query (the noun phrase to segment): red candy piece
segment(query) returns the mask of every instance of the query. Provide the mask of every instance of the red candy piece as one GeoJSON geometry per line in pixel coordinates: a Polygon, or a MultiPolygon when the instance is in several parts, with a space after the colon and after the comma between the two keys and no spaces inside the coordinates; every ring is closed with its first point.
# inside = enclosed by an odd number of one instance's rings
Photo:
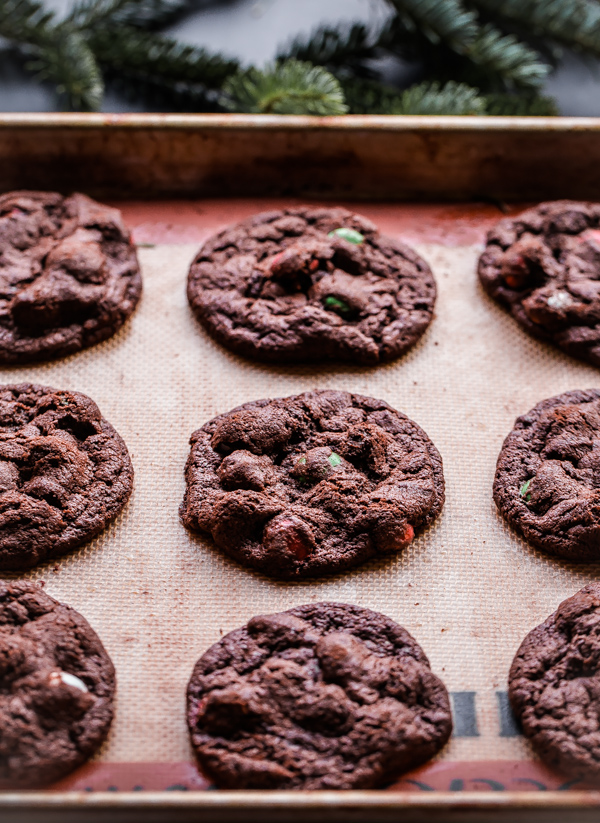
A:
{"type": "Polygon", "coordinates": [[[284,251],[280,252],[271,259],[269,263],[269,268],[272,270],[278,263],[282,258],[284,255],[286,250],[282,250],[284,251]]]}
{"type": "Polygon", "coordinates": [[[17,207],[13,207],[9,212],[3,215],[2,216],[2,217],[7,218],[12,218],[17,217],[28,213],[17,207]]]}
{"type": "Polygon", "coordinates": [[[313,542],[308,532],[308,528],[300,519],[293,517],[282,517],[273,519],[265,531],[264,540],[266,544],[280,552],[286,552],[291,554],[298,560],[304,560],[311,552],[313,548],[313,542]]]}
{"type": "Polygon", "coordinates": [[[413,540],[414,536],[414,529],[410,523],[407,523],[406,528],[405,526],[404,534],[401,539],[401,546],[403,547],[409,544],[413,540]]]}
{"type": "Polygon", "coordinates": [[[583,242],[584,241],[591,240],[598,246],[600,246],[600,229],[589,229],[581,233],[578,237],[579,240],[583,242]]]}
{"type": "Polygon", "coordinates": [[[529,270],[526,260],[520,255],[516,255],[510,259],[508,263],[503,266],[503,278],[506,284],[511,288],[517,289],[521,287],[527,277],[529,270]]]}

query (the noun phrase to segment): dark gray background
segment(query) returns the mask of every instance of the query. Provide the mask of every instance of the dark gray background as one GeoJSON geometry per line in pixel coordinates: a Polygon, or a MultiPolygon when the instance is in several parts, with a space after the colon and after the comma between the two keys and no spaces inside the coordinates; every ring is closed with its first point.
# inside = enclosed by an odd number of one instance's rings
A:
{"type": "MultiPolygon", "coordinates": [[[[279,46],[298,34],[309,34],[318,24],[348,21],[383,22],[390,10],[384,0],[232,0],[217,4],[204,0],[202,8],[171,28],[170,32],[184,42],[205,47],[239,58],[245,63],[260,66],[274,57],[279,46]]],[[[558,69],[548,79],[544,90],[556,99],[562,114],[577,116],[600,116],[600,63],[566,53],[558,69]]],[[[6,50],[0,50],[0,111],[50,111],[55,109],[55,99],[51,89],[33,82],[6,50]]],[[[138,111],[142,109],[108,91],[103,106],[104,111],[138,111]]],[[[62,13],[71,5],[72,0],[47,0],[47,5],[62,13]]],[[[402,74],[402,66],[391,71],[402,74]]]]}

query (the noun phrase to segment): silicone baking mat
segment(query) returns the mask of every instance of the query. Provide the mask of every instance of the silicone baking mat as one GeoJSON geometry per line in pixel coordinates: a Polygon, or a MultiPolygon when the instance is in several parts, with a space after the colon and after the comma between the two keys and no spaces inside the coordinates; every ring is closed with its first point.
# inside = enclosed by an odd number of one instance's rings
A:
{"type": "Polygon", "coordinates": [[[377,222],[384,231],[412,243],[432,267],[439,288],[435,319],[417,346],[401,360],[377,368],[327,367],[266,367],[232,355],[210,340],[192,317],[185,297],[186,271],[202,239],[225,224],[285,202],[238,200],[120,205],[137,242],[144,283],[143,298],[133,318],[116,337],[94,348],[55,363],[3,370],[4,382],[30,381],[88,393],[128,443],[136,473],[133,497],[117,521],[86,548],[32,571],[32,578],[45,580],[48,593],[81,611],[99,634],[115,664],[118,680],[116,716],[108,741],[95,760],[56,786],[65,789],[205,789],[209,785],[194,766],[184,716],[184,691],[195,660],[215,641],[253,616],[326,599],[351,603],[383,612],[406,627],[422,645],[453,697],[455,736],[435,761],[398,781],[397,790],[568,789],[573,784],[539,765],[515,726],[506,702],[507,672],[520,640],[565,598],[599,575],[594,567],[568,565],[530,549],[506,527],[494,509],[491,488],[497,454],[515,419],[542,399],[570,389],[597,386],[597,372],[526,336],[481,290],[474,272],[486,229],[502,216],[495,206],[422,206],[361,204],[355,208],[377,222]],[[178,519],[190,433],[210,418],[248,400],[293,394],[315,388],[338,388],[382,398],[423,426],[442,454],[447,488],[446,504],[439,520],[401,555],[367,564],[347,574],[299,583],[279,583],[242,568],[219,553],[208,540],[188,534],[178,519]]]}

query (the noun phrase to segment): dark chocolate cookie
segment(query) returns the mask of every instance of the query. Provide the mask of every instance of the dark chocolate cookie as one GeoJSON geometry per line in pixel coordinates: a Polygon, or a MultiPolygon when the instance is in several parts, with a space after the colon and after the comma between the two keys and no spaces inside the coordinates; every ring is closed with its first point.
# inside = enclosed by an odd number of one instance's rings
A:
{"type": "Polygon", "coordinates": [[[130,496],[133,482],[133,469],[125,443],[112,426],[104,419],[95,403],[84,394],[29,384],[0,386],[0,569],[25,569],[43,561],[63,554],[87,541],[102,530],[121,510],[130,496]]]}
{"type": "Polygon", "coordinates": [[[392,781],[398,774],[433,757],[449,739],[452,723],[448,694],[442,682],[432,672],[424,652],[407,631],[382,614],[348,604],[320,603],[302,606],[282,613],[252,618],[246,626],[228,634],[206,652],[196,664],[188,688],[188,721],[192,744],[201,765],[220,787],[231,789],[369,789],[392,781]]]}
{"type": "Polygon", "coordinates": [[[189,270],[188,297],[195,315],[211,335],[221,344],[242,355],[269,362],[308,362],[341,361],[370,365],[397,358],[420,338],[431,321],[437,289],[429,266],[406,245],[379,234],[376,226],[365,218],[341,208],[294,207],[260,214],[222,231],[204,244],[189,270]]]}
{"type": "Polygon", "coordinates": [[[64,197],[57,193],[21,191],[0,195],[0,363],[10,364],[49,359],[66,355],[95,344],[113,335],[133,312],[141,294],[141,281],[136,254],[118,210],[100,204],[81,194],[64,197]]]}
{"type": "Polygon", "coordinates": [[[416,532],[432,524],[445,502],[441,455],[420,427],[383,401],[339,391],[314,391],[291,397],[250,402],[210,421],[191,435],[192,448],[186,466],[187,487],[180,514],[186,527],[211,534],[217,546],[240,562],[273,577],[290,578],[314,576],[344,570],[377,555],[399,552],[409,544],[416,532]]]}
{"type": "Polygon", "coordinates": [[[47,595],[37,583],[0,581],[0,788],[31,787],[55,781],[80,765],[95,752],[106,738],[112,720],[115,685],[114,667],[99,638],[87,622],[78,612],[47,595]]]}
{"type": "Polygon", "coordinates": [[[573,391],[542,401],[527,414],[517,419],[513,430],[505,440],[498,459],[493,489],[495,502],[504,518],[533,545],[572,561],[600,561],[600,390],[591,389],[583,391],[573,391]]]}
{"type": "Polygon", "coordinates": [[[598,781],[600,775],[600,583],[592,583],[560,604],[556,612],[526,636],[513,660],[509,676],[509,692],[512,708],[524,731],[541,758],[549,764],[576,777],[598,781]]]}
{"type": "Polygon", "coordinates": [[[486,249],[479,261],[479,277],[486,291],[510,312],[515,319],[533,336],[555,344],[574,357],[600,365],[600,218],[600,204],[566,201],[547,202],[526,211],[516,218],[504,218],[488,235],[486,249]]]}

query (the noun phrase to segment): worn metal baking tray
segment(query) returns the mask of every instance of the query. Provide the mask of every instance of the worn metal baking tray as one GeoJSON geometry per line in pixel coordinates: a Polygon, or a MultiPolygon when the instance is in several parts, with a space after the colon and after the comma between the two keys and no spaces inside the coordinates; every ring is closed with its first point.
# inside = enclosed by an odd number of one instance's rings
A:
{"type": "Polygon", "coordinates": [[[519,202],[558,197],[597,197],[600,162],[600,120],[544,118],[360,117],[324,118],[199,115],[4,115],[0,117],[0,188],[51,188],[83,191],[119,205],[138,245],[146,292],[133,318],[118,335],[95,348],[54,363],[2,370],[5,383],[29,380],[89,392],[128,442],[136,472],[134,496],[120,518],[89,546],[30,575],[46,581],[48,592],[81,610],[100,634],[118,669],[117,715],[107,744],[93,761],[49,790],[0,794],[0,811],[5,821],[243,821],[317,821],[588,821],[600,817],[600,793],[547,770],[534,757],[506,711],[506,673],[520,639],[564,598],[598,575],[595,567],[573,567],[530,550],[502,524],[490,500],[496,454],[515,417],[543,397],[596,383],[597,371],[527,337],[478,287],[474,267],[487,228],[519,202]],[[456,733],[440,757],[383,791],[338,793],[214,792],[192,762],[183,715],[183,691],[194,660],[221,635],[255,614],[327,599],[358,603],[387,613],[414,633],[452,693],[456,733]],[[445,463],[447,502],[441,519],[401,557],[372,562],[348,574],[299,584],[278,583],[244,570],[183,529],[177,518],[189,433],[208,418],[246,400],[331,386],[382,397],[420,423],[439,447],[445,463]],[[265,367],[220,350],[198,327],[187,308],[184,286],[187,267],[200,242],[219,227],[265,208],[316,199],[356,208],[417,248],[431,263],[439,288],[435,319],[421,342],[403,359],[376,369],[343,367],[265,367]]]}

